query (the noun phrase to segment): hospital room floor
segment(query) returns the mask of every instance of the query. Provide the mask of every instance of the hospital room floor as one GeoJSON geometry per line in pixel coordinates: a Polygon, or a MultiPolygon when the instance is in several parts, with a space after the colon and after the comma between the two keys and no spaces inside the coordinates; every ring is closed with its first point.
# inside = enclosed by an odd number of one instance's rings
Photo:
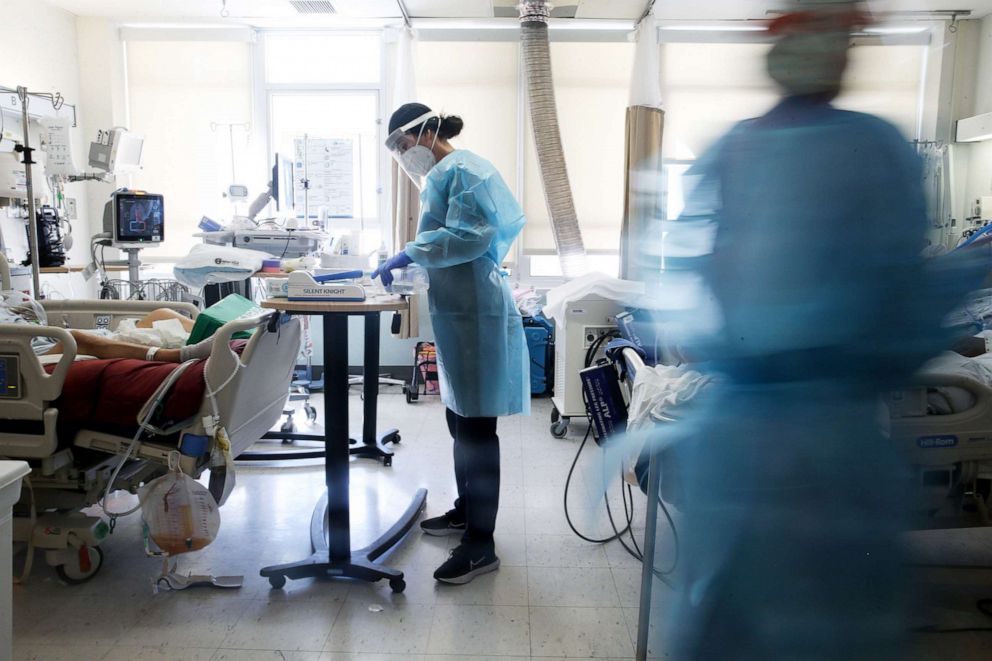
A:
{"type": "MultiPolygon", "coordinates": [[[[322,464],[245,466],[238,471],[238,485],[222,511],[221,534],[207,549],[179,559],[182,572],[245,575],[245,584],[239,591],[206,588],[154,593],[151,582],[160,562],[144,556],[139,515],[121,519],[113,536],[103,546],[106,556],[102,571],[87,584],[63,585],[39,555],[28,583],[14,587],[14,659],[134,661],[385,661],[498,660],[582,658],[630,659],[634,657],[641,566],[616,542],[598,546],[578,539],[569,529],[562,510],[562,487],[586,426],[574,423],[566,439],[554,439],[548,432],[550,401],[534,399],[532,414],[500,420],[502,478],[500,511],[496,532],[501,568],[464,586],[439,585],[431,575],[458,539],[423,536],[416,528],[384,561],[406,572],[407,589],[394,595],[386,584],[314,579],[291,581],[276,591],[257,572],[262,566],[301,559],[308,555],[310,513],[323,488],[322,464]]],[[[418,486],[428,488],[427,515],[443,514],[454,498],[449,439],[440,402],[433,396],[411,405],[388,387],[380,397],[379,428],[399,427],[403,436],[391,468],[369,460],[354,460],[351,465],[352,541],[356,549],[388,527],[404,508],[418,486]]],[[[915,658],[987,658],[988,633],[920,636],[915,658]]],[[[595,470],[593,461],[582,461],[572,484],[571,512],[584,532],[603,537],[608,525],[591,499],[595,470]]],[[[673,599],[668,587],[655,582],[655,613],[662,613],[673,599]]],[[[351,429],[359,432],[361,402],[356,390],[350,400],[351,429]]],[[[671,534],[666,530],[659,542],[659,566],[671,559],[671,534]]],[[[644,499],[636,495],[636,521],[643,521],[644,499]]],[[[592,459],[598,451],[593,447],[583,457],[592,459]]],[[[617,496],[614,511],[624,511],[617,496]]]]}

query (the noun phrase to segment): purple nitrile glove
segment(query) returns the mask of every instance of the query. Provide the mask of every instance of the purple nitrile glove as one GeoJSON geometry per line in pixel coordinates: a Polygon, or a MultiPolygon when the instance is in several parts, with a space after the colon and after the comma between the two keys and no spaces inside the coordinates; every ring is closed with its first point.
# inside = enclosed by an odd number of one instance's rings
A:
{"type": "Polygon", "coordinates": [[[384,264],[373,272],[371,278],[379,277],[384,287],[389,288],[392,284],[394,279],[391,272],[394,269],[403,268],[414,262],[405,252],[401,251],[388,259],[384,264]]]}

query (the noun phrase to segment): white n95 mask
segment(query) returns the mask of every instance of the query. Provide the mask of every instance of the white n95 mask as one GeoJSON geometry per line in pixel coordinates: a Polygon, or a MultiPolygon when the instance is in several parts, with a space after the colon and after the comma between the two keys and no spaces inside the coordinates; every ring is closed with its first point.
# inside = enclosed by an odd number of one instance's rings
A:
{"type": "Polygon", "coordinates": [[[425,146],[418,144],[404,152],[400,157],[400,163],[404,170],[412,177],[425,177],[436,164],[436,159],[432,151],[425,146]]]}

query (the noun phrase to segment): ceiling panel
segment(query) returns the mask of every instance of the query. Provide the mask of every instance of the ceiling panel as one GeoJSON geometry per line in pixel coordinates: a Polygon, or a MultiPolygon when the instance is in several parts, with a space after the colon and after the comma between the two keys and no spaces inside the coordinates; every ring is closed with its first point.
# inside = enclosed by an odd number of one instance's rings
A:
{"type": "MultiPolygon", "coordinates": [[[[221,0],[54,0],[44,0],[78,15],[107,17],[122,20],[173,21],[220,21],[221,0]]],[[[655,13],[659,20],[735,20],[764,18],[768,9],[781,9],[787,0],[656,0],[655,13]]],[[[412,17],[437,18],[489,18],[493,16],[493,6],[512,8],[519,0],[405,0],[412,17]]],[[[255,19],[299,20],[301,25],[307,25],[312,18],[297,13],[286,0],[227,0],[231,22],[250,23],[255,19]]],[[[992,14],[992,0],[870,0],[868,4],[873,11],[923,11],[965,9],[972,10],[974,19],[992,14]]],[[[557,0],[556,4],[562,7],[577,4],[576,17],[586,19],[635,19],[641,15],[647,0],[557,0]]],[[[395,0],[332,0],[341,18],[394,18],[400,15],[395,0]]]]}
{"type": "Polygon", "coordinates": [[[491,0],[404,0],[411,17],[438,18],[491,18],[493,14],[491,0]]]}
{"type": "MultiPolygon", "coordinates": [[[[621,19],[636,20],[642,15],[648,3],[648,0],[580,0],[576,18],[591,19],[621,19]]],[[[657,4],[671,4],[663,0],[658,0],[657,4]]]]}

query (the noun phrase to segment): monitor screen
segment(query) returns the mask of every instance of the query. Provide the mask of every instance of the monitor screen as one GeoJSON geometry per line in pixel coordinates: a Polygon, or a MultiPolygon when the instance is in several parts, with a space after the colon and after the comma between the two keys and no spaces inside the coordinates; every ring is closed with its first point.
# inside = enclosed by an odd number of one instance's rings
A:
{"type": "Polygon", "coordinates": [[[272,192],[275,199],[278,211],[285,211],[294,209],[294,173],[293,162],[289,159],[276,154],[275,165],[273,169],[272,192]]]}
{"type": "Polygon", "coordinates": [[[164,240],[164,199],[162,195],[129,193],[120,193],[115,196],[114,243],[156,243],[164,240]]]}

